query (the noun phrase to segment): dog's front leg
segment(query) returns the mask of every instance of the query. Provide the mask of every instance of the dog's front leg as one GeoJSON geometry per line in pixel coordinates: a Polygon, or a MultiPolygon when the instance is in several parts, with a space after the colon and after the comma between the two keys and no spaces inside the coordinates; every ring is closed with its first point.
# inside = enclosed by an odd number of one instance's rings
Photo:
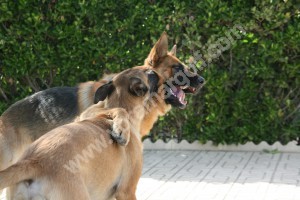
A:
{"type": "Polygon", "coordinates": [[[113,121],[111,135],[114,141],[121,145],[127,145],[130,139],[130,135],[131,127],[129,119],[129,115],[125,109],[121,108],[113,108],[115,109],[111,109],[107,110],[109,118],[111,118],[113,121]]]}
{"type": "Polygon", "coordinates": [[[135,190],[132,190],[130,187],[129,190],[128,190],[124,192],[125,191],[119,192],[118,192],[116,196],[116,200],[137,200],[135,193],[135,190]]]}
{"type": "Polygon", "coordinates": [[[123,145],[127,145],[130,139],[130,135],[131,127],[129,119],[129,115],[125,109],[121,108],[112,108],[114,109],[103,108],[102,104],[98,103],[90,107],[80,115],[79,119],[77,119],[77,121],[81,121],[87,119],[91,119],[94,117],[104,117],[112,120],[113,121],[111,135],[113,140],[117,142],[118,144],[123,145]]]}

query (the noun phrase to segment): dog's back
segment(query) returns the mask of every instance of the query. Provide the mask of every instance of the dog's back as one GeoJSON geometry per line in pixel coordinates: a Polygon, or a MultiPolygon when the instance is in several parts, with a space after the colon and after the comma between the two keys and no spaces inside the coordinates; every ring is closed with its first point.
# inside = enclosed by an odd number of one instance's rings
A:
{"type": "Polygon", "coordinates": [[[0,188],[18,183],[15,191],[11,194],[13,199],[17,198],[28,199],[38,196],[50,199],[79,199],[84,192],[84,189],[79,187],[86,187],[94,191],[92,186],[96,184],[94,182],[102,184],[97,186],[98,190],[94,193],[89,193],[97,199],[107,199],[113,195],[116,185],[120,183],[122,168],[126,158],[125,149],[117,144],[113,144],[107,131],[111,128],[106,119],[98,119],[94,121],[87,120],[68,124],[52,130],[41,137],[33,143],[25,152],[19,162],[0,172],[0,188]],[[78,192],[75,196],[74,192],[69,191],[71,182],[75,183],[74,187],[78,186],[78,192]],[[105,176],[100,176],[101,180],[90,178],[105,173],[105,176]],[[110,168],[103,168],[103,166],[110,166],[110,168]],[[76,175],[80,172],[81,176],[76,175]]]}
{"type": "Polygon", "coordinates": [[[0,143],[2,143],[0,154],[1,163],[0,164],[0,169],[3,169],[15,162],[26,147],[35,140],[47,132],[59,126],[73,121],[79,112],[77,100],[77,87],[60,87],[56,88],[53,88],[38,92],[28,97],[17,102],[7,109],[1,116],[0,129],[0,143]]]}
{"type": "Polygon", "coordinates": [[[4,112],[2,116],[5,121],[6,122],[14,126],[18,133],[22,135],[22,129],[26,129],[27,132],[30,132],[30,136],[35,139],[45,132],[47,132],[55,127],[59,126],[68,122],[72,121],[78,113],[77,96],[77,87],[57,87],[38,92],[24,99],[19,101],[14,104],[4,112]],[[38,128],[31,129],[33,126],[38,128]]]}

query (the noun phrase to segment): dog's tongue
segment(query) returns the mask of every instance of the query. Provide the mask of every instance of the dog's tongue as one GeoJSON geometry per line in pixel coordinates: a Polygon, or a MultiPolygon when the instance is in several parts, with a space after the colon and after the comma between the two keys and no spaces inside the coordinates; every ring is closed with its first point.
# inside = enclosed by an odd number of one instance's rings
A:
{"type": "Polygon", "coordinates": [[[187,101],[185,101],[185,94],[181,88],[180,87],[176,87],[177,90],[176,90],[175,94],[178,99],[179,100],[181,104],[186,105],[187,103],[187,101]]]}

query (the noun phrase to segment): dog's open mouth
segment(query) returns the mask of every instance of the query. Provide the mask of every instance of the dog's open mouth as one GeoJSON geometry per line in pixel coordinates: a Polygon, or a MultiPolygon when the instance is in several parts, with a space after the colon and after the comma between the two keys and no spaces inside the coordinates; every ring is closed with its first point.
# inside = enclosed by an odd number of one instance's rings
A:
{"type": "Polygon", "coordinates": [[[166,95],[165,102],[172,105],[172,106],[182,108],[180,109],[184,109],[186,106],[188,102],[185,99],[186,93],[190,93],[194,94],[195,93],[197,89],[193,87],[187,86],[176,86],[170,87],[166,85],[165,87],[166,95]]]}
{"type": "Polygon", "coordinates": [[[184,93],[189,93],[194,94],[195,93],[197,89],[193,87],[187,86],[185,86],[181,89],[183,89],[184,93]]]}
{"type": "Polygon", "coordinates": [[[187,103],[187,101],[185,99],[185,93],[181,87],[177,86],[178,87],[174,87],[173,90],[171,87],[171,92],[178,100],[182,105],[186,105],[187,103]]]}

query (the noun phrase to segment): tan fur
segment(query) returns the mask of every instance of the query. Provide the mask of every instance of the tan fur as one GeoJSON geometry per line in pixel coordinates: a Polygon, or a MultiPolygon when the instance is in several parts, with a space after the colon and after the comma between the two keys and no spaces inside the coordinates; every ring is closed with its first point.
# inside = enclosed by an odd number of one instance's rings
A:
{"type": "Polygon", "coordinates": [[[29,199],[40,196],[50,200],[61,200],[72,199],[81,200],[92,199],[103,200],[115,198],[118,200],[136,200],[135,194],[137,183],[141,174],[142,168],[142,145],[138,131],[145,112],[145,102],[149,97],[149,92],[145,95],[141,97],[134,96],[128,93],[129,84],[128,81],[130,77],[139,77],[149,89],[147,78],[143,70],[135,69],[124,71],[112,80],[116,90],[110,95],[105,103],[106,110],[101,103],[92,106],[85,111],[80,117],[80,121],[59,127],[42,136],[31,145],[18,162],[5,170],[0,172],[0,189],[11,185],[10,199],[29,199]],[[104,142],[108,145],[99,152],[95,152],[94,157],[85,162],[81,162],[74,174],[62,167],[97,140],[104,142]],[[129,144],[125,147],[112,142],[108,133],[105,131],[112,127],[117,130],[122,130],[122,134],[130,136],[129,144]]]}

